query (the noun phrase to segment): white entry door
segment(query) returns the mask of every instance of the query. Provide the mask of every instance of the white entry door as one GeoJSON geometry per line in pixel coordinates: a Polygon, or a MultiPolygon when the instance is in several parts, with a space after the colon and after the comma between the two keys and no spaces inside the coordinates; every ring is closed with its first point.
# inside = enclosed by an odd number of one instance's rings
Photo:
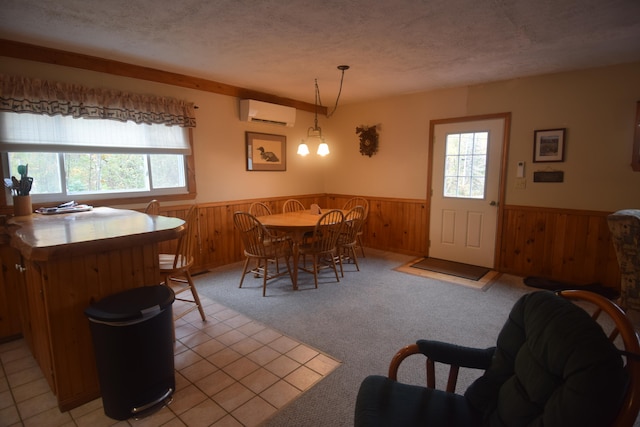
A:
{"type": "Polygon", "coordinates": [[[429,257],[437,258],[491,268],[494,267],[500,176],[504,130],[504,118],[466,122],[460,122],[435,124],[434,128],[431,200],[430,213],[430,238],[429,257]]]}

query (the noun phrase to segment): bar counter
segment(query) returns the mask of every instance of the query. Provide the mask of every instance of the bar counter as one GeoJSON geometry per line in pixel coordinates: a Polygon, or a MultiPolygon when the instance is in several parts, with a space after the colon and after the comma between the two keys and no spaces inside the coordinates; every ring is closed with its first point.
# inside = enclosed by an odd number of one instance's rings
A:
{"type": "Polygon", "coordinates": [[[21,272],[20,300],[23,335],[57,399],[59,407],[63,412],[99,397],[100,392],[88,320],[84,314],[85,308],[104,297],[132,288],[160,283],[158,260],[158,242],[178,238],[184,230],[184,220],[146,214],[135,211],[100,207],[90,211],[55,215],[34,215],[10,218],[8,225],[11,246],[21,253],[22,264],[15,267],[21,272]]]}
{"type": "Polygon", "coordinates": [[[139,244],[144,241],[162,241],[176,238],[181,232],[184,221],[178,218],[147,215],[136,211],[101,207],[86,212],[70,213],[55,215],[46,215],[34,214],[30,216],[15,217],[9,221],[9,224],[20,226],[13,233],[12,245],[21,252],[23,256],[32,260],[44,261],[58,257],[74,255],[80,253],[102,251],[109,247],[121,247],[132,243],[139,244]]]}

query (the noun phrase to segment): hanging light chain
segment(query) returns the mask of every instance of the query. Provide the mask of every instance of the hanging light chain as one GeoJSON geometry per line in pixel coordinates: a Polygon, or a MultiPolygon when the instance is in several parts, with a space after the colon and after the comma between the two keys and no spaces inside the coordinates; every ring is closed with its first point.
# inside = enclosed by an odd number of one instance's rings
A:
{"type": "MultiPolygon", "coordinates": [[[[309,154],[309,149],[306,142],[311,137],[312,130],[314,134],[313,136],[318,138],[319,142],[317,154],[324,157],[330,153],[329,148],[322,135],[321,129],[318,125],[318,107],[322,105],[318,82],[317,77],[315,80],[315,106],[314,127],[307,130],[307,140],[303,139],[298,147],[297,155],[305,156],[309,154]]],[[[347,65],[341,65],[337,67],[342,72],[339,89],[334,108],[331,113],[326,115],[327,118],[331,117],[337,108],[342,89],[345,70],[351,68],[347,65]]]]}
{"type": "Polygon", "coordinates": [[[315,80],[315,115],[314,130],[318,130],[318,105],[321,105],[319,88],[317,78],[315,80]]]}
{"type": "MultiPolygon", "coordinates": [[[[341,65],[337,67],[342,72],[341,75],[339,90],[336,99],[334,107],[332,111],[325,116],[329,118],[334,114],[337,109],[343,85],[344,75],[345,71],[351,68],[347,65],[341,65]]],[[[319,86],[318,88],[317,78],[315,79],[316,99],[316,116],[317,114],[317,106],[322,104],[320,97],[319,86]]]]}

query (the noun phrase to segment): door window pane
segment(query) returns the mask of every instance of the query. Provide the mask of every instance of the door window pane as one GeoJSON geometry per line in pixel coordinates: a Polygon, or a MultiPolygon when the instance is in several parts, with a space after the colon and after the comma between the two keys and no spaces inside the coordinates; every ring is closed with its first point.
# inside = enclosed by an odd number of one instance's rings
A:
{"type": "Polygon", "coordinates": [[[483,199],[485,196],[488,132],[472,132],[474,133],[447,134],[445,152],[444,185],[443,193],[444,197],[483,199]]]}

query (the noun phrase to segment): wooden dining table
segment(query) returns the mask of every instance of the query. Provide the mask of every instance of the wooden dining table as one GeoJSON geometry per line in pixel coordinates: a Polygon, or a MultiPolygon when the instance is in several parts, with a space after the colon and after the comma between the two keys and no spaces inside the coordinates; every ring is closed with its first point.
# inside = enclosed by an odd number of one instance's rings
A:
{"type": "MultiPolygon", "coordinates": [[[[299,245],[303,242],[305,234],[313,231],[318,221],[323,214],[330,210],[325,208],[320,214],[313,213],[309,210],[268,215],[256,217],[267,229],[285,232],[291,236],[292,242],[292,254],[294,263],[294,267],[292,273],[293,290],[298,290],[298,285],[297,281],[298,275],[299,251],[299,245]]],[[[344,215],[347,211],[342,211],[344,215]]]]}

